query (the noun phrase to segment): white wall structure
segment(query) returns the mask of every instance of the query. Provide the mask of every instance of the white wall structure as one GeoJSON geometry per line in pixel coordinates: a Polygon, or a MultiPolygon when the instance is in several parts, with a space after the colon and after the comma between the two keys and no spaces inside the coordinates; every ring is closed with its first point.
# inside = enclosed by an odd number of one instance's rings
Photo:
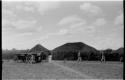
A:
{"type": "Polygon", "coordinates": [[[49,55],[48,58],[48,62],[51,62],[52,60],[52,55],[49,55]]]}

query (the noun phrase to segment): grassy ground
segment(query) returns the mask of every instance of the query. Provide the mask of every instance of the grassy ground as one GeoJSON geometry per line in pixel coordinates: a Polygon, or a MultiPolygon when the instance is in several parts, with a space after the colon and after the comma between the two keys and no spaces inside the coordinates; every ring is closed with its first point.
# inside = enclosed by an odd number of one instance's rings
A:
{"type": "Polygon", "coordinates": [[[109,62],[103,63],[95,61],[87,61],[79,62],[79,63],[75,61],[68,61],[64,63],[63,61],[57,61],[58,63],[62,65],[67,66],[73,69],[84,73],[88,75],[94,77],[92,78],[101,79],[123,79],[123,63],[119,62],[109,62]]]}
{"type": "Polygon", "coordinates": [[[21,63],[11,62],[4,62],[3,64],[2,75],[2,79],[76,79],[81,78],[79,79],[84,79],[84,77],[80,76],[75,73],[68,71],[52,63],[47,63],[46,61],[46,63],[30,64],[21,63]]]}
{"type": "Polygon", "coordinates": [[[87,74],[87,76],[89,76],[93,77],[91,78],[106,79],[122,79],[123,75],[123,63],[115,62],[99,63],[101,62],[89,62],[85,61],[85,62],[78,63],[75,61],[68,61],[65,63],[62,61],[55,61],[51,63],[45,62],[36,64],[32,64],[18,63],[11,61],[5,61],[2,66],[2,78],[3,80],[6,79],[85,79],[87,74]],[[81,76],[82,75],[84,76],[81,76]]]}

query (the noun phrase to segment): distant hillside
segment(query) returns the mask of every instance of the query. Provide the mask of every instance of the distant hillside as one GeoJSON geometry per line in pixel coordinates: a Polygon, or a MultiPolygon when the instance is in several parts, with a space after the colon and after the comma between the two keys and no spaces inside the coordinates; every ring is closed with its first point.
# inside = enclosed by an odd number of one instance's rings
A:
{"type": "Polygon", "coordinates": [[[99,54],[98,53],[98,52],[99,51],[94,48],[88,45],[81,42],[75,42],[73,43],[67,43],[54,49],[53,50],[53,58],[56,59],[60,59],[58,58],[63,59],[64,59],[65,55],[66,56],[72,60],[73,59],[77,59],[77,56],[79,50],[81,53],[82,58],[84,59],[88,59],[88,56],[95,55],[99,54]]]}

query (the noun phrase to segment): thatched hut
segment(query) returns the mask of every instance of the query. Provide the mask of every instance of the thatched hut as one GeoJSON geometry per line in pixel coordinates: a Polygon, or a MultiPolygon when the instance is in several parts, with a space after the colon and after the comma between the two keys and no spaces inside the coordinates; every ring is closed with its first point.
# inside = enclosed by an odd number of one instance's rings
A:
{"type": "Polygon", "coordinates": [[[20,61],[28,63],[34,63],[41,62],[43,60],[47,60],[48,58],[49,53],[50,55],[50,51],[41,45],[39,44],[38,44],[32,48],[26,53],[15,54],[15,61],[20,61]]]}
{"type": "Polygon", "coordinates": [[[98,54],[99,54],[98,50],[97,50],[94,48],[88,45],[81,42],[75,42],[73,43],[67,43],[54,49],[53,50],[53,59],[58,60],[64,60],[66,58],[68,60],[77,60],[78,58],[78,52],[80,52],[80,57],[81,55],[82,60],[97,60],[99,56],[98,54]]]}

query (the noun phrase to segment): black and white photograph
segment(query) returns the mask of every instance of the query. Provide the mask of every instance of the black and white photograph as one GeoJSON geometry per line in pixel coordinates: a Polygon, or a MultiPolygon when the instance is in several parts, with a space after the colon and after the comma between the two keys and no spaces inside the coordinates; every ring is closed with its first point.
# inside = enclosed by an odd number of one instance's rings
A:
{"type": "Polygon", "coordinates": [[[2,59],[2,80],[108,80],[123,80],[124,73],[123,71],[124,65],[123,67],[124,61],[124,27],[123,20],[124,22],[123,0],[2,0],[2,59]]]}

